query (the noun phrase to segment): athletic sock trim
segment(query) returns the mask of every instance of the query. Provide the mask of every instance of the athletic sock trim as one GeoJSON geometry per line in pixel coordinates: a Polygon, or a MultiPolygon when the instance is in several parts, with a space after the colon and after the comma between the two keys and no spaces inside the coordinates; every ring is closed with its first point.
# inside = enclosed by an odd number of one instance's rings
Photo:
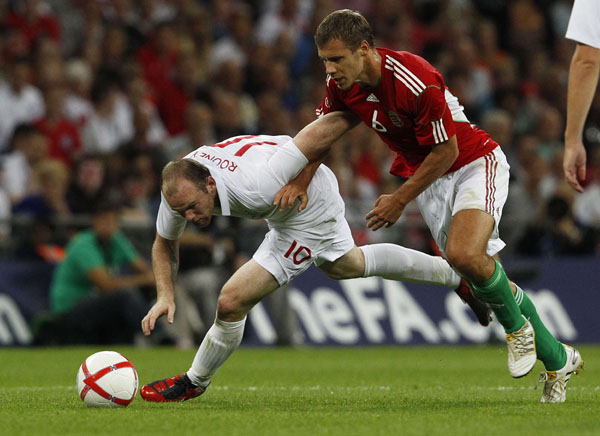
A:
{"type": "Polygon", "coordinates": [[[372,267],[375,263],[375,255],[372,248],[368,245],[367,245],[359,247],[359,249],[363,252],[365,263],[364,261],[365,267],[365,269],[362,277],[370,277],[372,267]]]}
{"type": "Polygon", "coordinates": [[[524,291],[517,285],[516,284],[516,289],[515,298],[516,304],[520,306],[523,300],[524,291]]]}
{"type": "Polygon", "coordinates": [[[502,278],[501,272],[502,268],[500,264],[494,259],[495,264],[495,268],[494,272],[490,278],[486,281],[481,284],[475,284],[476,287],[481,290],[486,291],[495,287],[499,283],[502,278]]]}

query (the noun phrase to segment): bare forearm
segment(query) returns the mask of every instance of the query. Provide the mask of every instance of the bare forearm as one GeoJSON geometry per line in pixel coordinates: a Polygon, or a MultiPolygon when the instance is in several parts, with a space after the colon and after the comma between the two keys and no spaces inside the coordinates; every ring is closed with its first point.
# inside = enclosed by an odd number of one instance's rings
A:
{"type": "Polygon", "coordinates": [[[440,177],[452,166],[458,155],[458,148],[455,135],[448,142],[435,146],[412,177],[408,180],[393,194],[397,199],[404,206],[414,199],[426,189],[436,180],[440,177]]]}
{"type": "Polygon", "coordinates": [[[110,276],[105,279],[106,280],[96,281],[97,288],[101,291],[99,292],[107,293],[115,291],[122,289],[141,286],[148,285],[151,283],[148,274],[134,274],[136,275],[114,276],[110,276]]]}
{"type": "Polygon", "coordinates": [[[348,112],[332,112],[314,121],[303,128],[293,139],[296,146],[300,149],[310,162],[317,161],[327,154],[332,144],[338,139],[347,131],[353,128],[359,121],[356,116],[348,112]]]}
{"type": "Polygon", "coordinates": [[[154,284],[154,277],[151,269],[146,261],[138,257],[132,261],[131,266],[136,272],[135,274],[123,275],[114,275],[104,266],[87,271],[87,277],[96,287],[101,293],[108,293],[122,289],[142,286],[154,284]]]}
{"type": "Polygon", "coordinates": [[[178,241],[171,241],[163,238],[157,235],[152,250],[152,264],[156,283],[157,293],[157,299],[164,298],[173,299],[174,285],[179,264],[179,246],[178,241]]]}
{"type": "Polygon", "coordinates": [[[314,161],[307,164],[306,166],[298,175],[293,181],[301,185],[306,189],[308,186],[318,168],[325,159],[328,151],[325,151],[320,158],[314,161]]]}
{"type": "Polygon", "coordinates": [[[600,50],[584,45],[578,44],[570,66],[568,87],[567,106],[567,120],[565,134],[565,143],[567,147],[581,142],[584,125],[595,93],[600,73],[600,50]]]}

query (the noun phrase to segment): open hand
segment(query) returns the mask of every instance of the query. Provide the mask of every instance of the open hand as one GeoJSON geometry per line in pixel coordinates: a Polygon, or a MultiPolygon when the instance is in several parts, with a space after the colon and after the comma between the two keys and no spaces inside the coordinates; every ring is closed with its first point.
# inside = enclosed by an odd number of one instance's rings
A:
{"type": "Polygon", "coordinates": [[[304,187],[296,184],[292,181],[284,186],[277,192],[273,204],[278,205],[281,212],[282,211],[287,208],[292,208],[298,198],[300,199],[300,203],[298,207],[298,212],[300,212],[306,208],[308,201],[308,196],[304,187]]]}
{"type": "Polygon", "coordinates": [[[167,320],[169,324],[173,324],[174,315],[176,307],[173,301],[168,302],[163,300],[158,300],[151,308],[148,312],[146,316],[142,319],[141,324],[144,335],[149,336],[154,329],[157,319],[164,315],[167,315],[167,320]]]}
{"type": "Polygon", "coordinates": [[[586,152],[582,142],[569,146],[565,146],[563,161],[563,167],[565,178],[572,188],[579,192],[583,192],[583,188],[580,183],[584,181],[586,177],[586,152]]]}

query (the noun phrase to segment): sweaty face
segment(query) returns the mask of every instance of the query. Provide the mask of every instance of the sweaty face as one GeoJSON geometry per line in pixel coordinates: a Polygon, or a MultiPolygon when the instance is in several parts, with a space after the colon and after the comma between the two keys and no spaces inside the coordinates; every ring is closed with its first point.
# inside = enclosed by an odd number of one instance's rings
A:
{"type": "Polygon", "coordinates": [[[172,209],[177,212],[187,220],[199,227],[204,227],[209,226],[215,205],[216,185],[214,179],[209,177],[206,187],[208,192],[204,191],[188,180],[177,181],[177,190],[173,195],[167,196],[165,193],[165,198],[172,209]]]}
{"type": "Polygon", "coordinates": [[[352,51],[339,39],[331,39],[322,47],[317,48],[319,57],[324,63],[326,74],[330,75],[338,87],[345,90],[358,80],[363,73],[364,65],[364,58],[363,49],[359,47],[356,51],[352,51]]]}

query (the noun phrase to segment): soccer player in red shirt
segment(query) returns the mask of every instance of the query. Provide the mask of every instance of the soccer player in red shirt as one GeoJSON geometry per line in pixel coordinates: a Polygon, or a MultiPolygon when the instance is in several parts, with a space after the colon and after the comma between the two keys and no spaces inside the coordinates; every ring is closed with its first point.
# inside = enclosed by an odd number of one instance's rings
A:
{"type": "MultiPolygon", "coordinates": [[[[374,47],[374,37],[369,22],[359,13],[346,9],[333,12],[319,24],[314,38],[327,75],[325,97],[316,115],[341,114],[327,117],[332,121],[329,134],[341,134],[362,121],[374,130],[396,155],[390,171],[394,175],[408,179],[393,194],[380,196],[366,218],[368,227],[375,231],[396,222],[409,202],[415,199],[440,251],[458,273],[470,282],[477,297],[490,305],[506,332],[509,370],[513,377],[524,377],[532,370],[537,357],[544,363],[546,384],[541,402],[561,402],[565,400],[565,386],[572,373],[577,373],[583,362],[578,351],[557,341],[541,321],[532,302],[519,286],[509,280],[498,260],[497,254],[505,245],[498,235],[498,225],[508,192],[509,168],[501,148],[488,134],[470,123],[456,97],[448,90],[440,73],[424,59],[411,53],[374,47]],[[340,124],[340,116],[349,121],[340,124]]],[[[302,191],[302,208],[307,200],[302,188],[320,162],[313,162],[300,174],[295,187],[283,188],[275,200],[281,205],[291,206],[302,191]]],[[[308,156],[322,156],[326,149],[302,151],[308,156]]]]}

